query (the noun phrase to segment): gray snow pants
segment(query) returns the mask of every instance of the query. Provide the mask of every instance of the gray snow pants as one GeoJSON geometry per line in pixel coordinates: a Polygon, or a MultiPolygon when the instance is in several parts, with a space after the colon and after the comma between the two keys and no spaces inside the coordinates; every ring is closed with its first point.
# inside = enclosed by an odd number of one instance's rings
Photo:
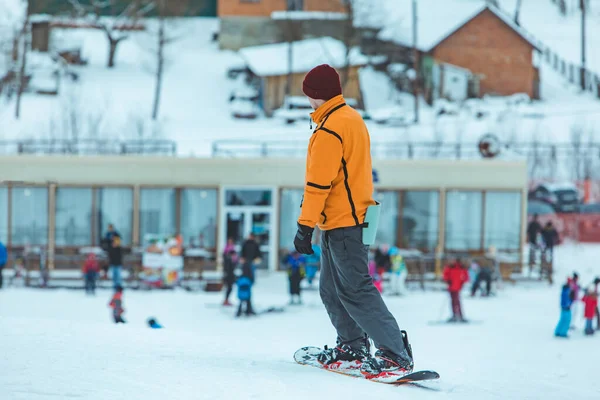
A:
{"type": "Polygon", "coordinates": [[[404,346],[399,327],[395,319],[386,306],[380,294],[374,285],[368,271],[368,247],[362,243],[362,227],[348,227],[335,229],[323,232],[320,281],[320,295],[331,321],[337,332],[338,342],[356,346],[368,336],[373,340],[377,348],[388,350],[396,354],[400,354],[404,350],[404,346]]]}

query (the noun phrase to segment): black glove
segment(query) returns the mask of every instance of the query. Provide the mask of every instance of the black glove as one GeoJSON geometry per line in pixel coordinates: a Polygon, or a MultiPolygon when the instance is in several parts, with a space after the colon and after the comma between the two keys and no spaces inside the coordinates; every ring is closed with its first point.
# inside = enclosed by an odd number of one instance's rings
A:
{"type": "Polygon", "coordinates": [[[315,254],[312,248],[312,234],[315,229],[304,225],[298,224],[298,230],[295,237],[294,241],[294,245],[297,251],[302,254],[309,255],[315,254]]]}

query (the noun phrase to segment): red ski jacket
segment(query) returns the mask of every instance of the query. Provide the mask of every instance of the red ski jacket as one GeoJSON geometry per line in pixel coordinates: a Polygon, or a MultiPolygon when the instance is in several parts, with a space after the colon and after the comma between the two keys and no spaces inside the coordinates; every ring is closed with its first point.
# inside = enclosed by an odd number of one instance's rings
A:
{"type": "Polygon", "coordinates": [[[587,294],[583,297],[582,301],[583,301],[585,305],[584,312],[584,318],[587,319],[591,319],[595,318],[596,314],[596,309],[598,305],[598,299],[596,295],[597,294],[591,293],[593,294],[587,294]]]}
{"type": "Polygon", "coordinates": [[[84,264],[83,269],[83,273],[94,272],[98,272],[99,270],[99,266],[98,262],[95,257],[88,257],[84,264]]]}
{"type": "Polygon", "coordinates": [[[460,263],[453,263],[445,267],[443,273],[443,280],[449,284],[449,292],[459,292],[462,288],[464,284],[469,280],[467,272],[460,263]]]}

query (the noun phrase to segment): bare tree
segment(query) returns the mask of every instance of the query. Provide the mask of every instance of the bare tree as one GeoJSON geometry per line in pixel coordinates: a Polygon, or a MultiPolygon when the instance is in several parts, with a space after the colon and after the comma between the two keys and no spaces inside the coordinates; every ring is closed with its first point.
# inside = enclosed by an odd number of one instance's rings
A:
{"type": "Polygon", "coordinates": [[[156,46],[153,50],[155,59],[155,86],[152,113],[152,120],[158,120],[164,75],[167,63],[166,51],[169,45],[177,41],[181,35],[175,34],[172,29],[176,21],[175,17],[181,17],[194,12],[190,7],[191,0],[180,0],[174,3],[167,0],[154,0],[154,6],[157,16],[157,27],[154,33],[156,46]]]}
{"type": "Polygon", "coordinates": [[[109,50],[107,64],[108,69],[115,67],[115,58],[118,45],[123,41],[129,38],[129,31],[137,28],[139,21],[155,8],[155,4],[156,0],[132,0],[121,12],[119,9],[119,0],[91,0],[89,5],[84,5],[78,0],[68,0],[72,6],[76,14],[82,17],[92,17],[95,28],[102,30],[105,34],[109,45],[109,50]]]}
{"type": "Polygon", "coordinates": [[[166,35],[166,27],[165,29],[166,19],[161,11],[166,3],[166,0],[158,0],[159,6],[158,31],[157,38],[156,64],[155,81],[155,87],[152,114],[152,119],[155,120],[158,118],[162,87],[165,65],[165,47],[168,43],[168,39],[166,35]]]}

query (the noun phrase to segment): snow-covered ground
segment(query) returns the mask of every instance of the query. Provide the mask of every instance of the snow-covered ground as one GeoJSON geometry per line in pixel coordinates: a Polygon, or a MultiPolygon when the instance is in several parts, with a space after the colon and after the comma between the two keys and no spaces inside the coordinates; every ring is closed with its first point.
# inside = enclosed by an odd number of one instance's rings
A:
{"type": "MultiPolygon", "coordinates": [[[[595,367],[600,353],[597,337],[585,337],[580,329],[573,331],[569,340],[555,339],[552,334],[558,317],[559,287],[536,282],[504,287],[495,297],[472,299],[464,296],[464,309],[468,317],[482,323],[456,326],[431,325],[427,322],[444,319],[449,311],[447,296],[444,292],[412,290],[402,298],[386,297],[386,302],[404,329],[408,330],[418,368],[436,369],[442,376],[438,382],[427,384],[439,392],[413,387],[392,387],[337,375],[294,364],[292,354],[299,346],[331,344],[335,335],[316,291],[305,291],[303,306],[287,307],[286,312],[261,315],[255,318],[235,320],[232,309],[218,307],[223,295],[174,291],[127,291],[124,296],[128,325],[116,326],[110,322],[108,308],[109,290],[100,290],[97,297],[86,297],[81,290],[38,290],[11,288],[0,290],[0,352],[1,356],[0,391],[3,400],[72,399],[291,399],[324,398],[347,399],[387,398],[480,400],[489,399],[600,399],[600,384],[595,367]],[[145,319],[155,316],[166,328],[162,330],[151,330],[145,326],[145,319]]],[[[557,250],[557,276],[579,269],[585,285],[600,272],[597,262],[598,246],[568,245],[557,250]]],[[[253,293],[257,309],[286,304],[287,281],[284,273],[258,277],[253,293]]]]}

